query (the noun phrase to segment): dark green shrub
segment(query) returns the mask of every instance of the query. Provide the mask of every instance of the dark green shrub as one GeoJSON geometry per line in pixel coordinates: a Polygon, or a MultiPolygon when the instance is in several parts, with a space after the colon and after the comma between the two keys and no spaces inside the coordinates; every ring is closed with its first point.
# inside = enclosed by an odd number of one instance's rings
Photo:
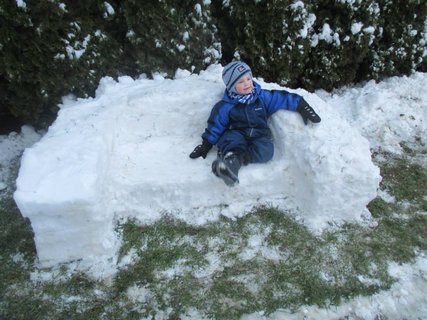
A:
{"type": "Polygon", "coordinates": [[[14,1],[3,1],[0,8],[1,21],[0,38],[1,61],[0,65],[1,87],[2,92],[0,105],[14,115],[29,123],[41,123],[48,122],[52,117],[51,109],[55,109],[58,99],[52,91],[58,91],[67,68],[61,69],[59,64],[53,59],[63,46],[63,40],[71,29],[61,22],[65,13],[56,4],[47,1],[41,2],[28,2],[26,7],[18,7],[14,1]]]}
{"type": "Polygon", "coordinates": [[[354,82],[357,80],[360,65],[368,55],[370,46],[378,33],[379,23],[379,7],[375,0],[366,0],[364,1],[316,1],[312,8],[316,16],[316,21],[313,27],[315,32],[311,35],[311,49],[309,57],[301,83],[308,89],[313,89],[322,88],[328,90],[347,84],[354,82]]]}
{"type": "Polygon", "coordinates": [[[310,41],[309,37],[313,30],[310,24],[314,22],[314,16],[304,7],[286,0],[272,1],[258,1],[230,0],[221,5],[216,4],[215,13],[217,17],[219,26],[226,26],[230,29],[220,30],[221,42],[226,41],[223,50],[227,62],[233,58],[240,58],[248,62],[256,75],[264,78],[269,81],[275,81],[292,86],[297,86],[302,76],[310,51],[310,41]],[[224,12],[221,16],[217,15],[221,12],[218,7],[224,12]],[[234,45],[230,43],[231,38],[235,41],[234,45]],[[230,48],[233,52],[229,52],[230,48]]]}
{"type": "Polygon", "coordinates": [[[427,2],[423,0],[384,0],[379,2],[381,11],[380,23],[381,34],[375,38],[370,49],[370,54],[364,65],[364,73],[362,78],[369,79],[379,79],[390,76],[399,75],[407,75],[417,70],[426,71],[427,57],[423,57],[426,51],[427,33],[427,2]]]}
{"type": "Polygon", "coordinates": [[[87,96],[93,93],[101,77],[106,74],[114,72],[120,53],[120,43],[106,32],[105,27],[109,18],[104,16],[105,9],[104,4],[98,6],[99,1],[86,1],[82,7],[76,7],[76,2],[46,1],[26,1],[24,6],[17,6],[15,2],[2,2],[0,9],[2,24],[0,35],[0,44],[2,63],[0,68],[2,93],[1,98],[2,108],[8,109],[9,113],[23,120],[27,123],[42,127],[47,125],[55,118],[58,104],[63,96],[70,94],[75,94],[79,96],[87,96]]]}
{"type": "Polygon", "coordinates": [[[224,63],[234,58],[241,58],[251,64],[257,76],[292,87],[302,86],[310,90],[321,88],[329,90],[344,85],[368,79],[380,79],[387,76],[406,74],[426,68],[426,57],[423,57],[426,45],[426,35],[427,2],[419,0],[391,0],[387,1],[369,0],[305,1],[271,0],[247,1],[239,0],[215,1],[213,13],[218,20],[219,34],[223,45],[224,63]]]}
{"type": "Polygon", "coordinates": [[[215,36],[217,31],[211,20],[210,7],[203,1],[188,0],[184,1],[146,1],[130,0],[122,3],[122,9],[128,28],[126,39],[130,44],[126,51],[132,56],[138,72],[152,73],[158,71],[173,75],[177,68],[183,68],[191,71],[204,69],[208,64],[218,62],[221,50],[220,44],[216,42],[215,36]]]}
{"type": "MultiPolygon", "coordinates": [[[[235,47],[236,55],[251,62],[256,74],[268,80],[282,83],[292,87],[303,86],[308,89],[320,88],[329,89],[354,81],[357,75],[358,66],[368,54],[370,44],[374,37],[371,32],[378,24],[378,7],[374,0],[370,0],[359,2],[333,1],[294,1],[282,0],[277,1],[267,0],[248,3],[242,0],[231,0],[222,8],[227,13],[224,18],[229,20],[228,24],[233,28],[236,39],[235,47]]],[[[220,30],[221,40],[226,36],[224,30],[220,30]]],[[[223,21],[218,25],[226,25],[223,21]]],[[[224,50],[229,49],[229,44],[224,50]]]]}
{"type": "Polygon", "coordinates": [[[55,118],[58,104],[63,96],[72,94],[83,97],[92,96],[102,76],[116,77],[123,74],[136,76],[143,72],[166,71],[171,76],[178,67],[196,71],[205,68],[208,64],[217,62],[221,54],[220,44],[215,40],[216,28],[211,19],[207,1],[126,1],[110,0],[106,1],[94,0],[82,1],[60,0],[27,0],[19,3],[14,1],[3,1],[0,5],[0,16],[1,20],[0,39],[1,60],[0,73],[1,99],[0,116],[11,115],[27,123],[42,127],[47,125],[55,118]]]}

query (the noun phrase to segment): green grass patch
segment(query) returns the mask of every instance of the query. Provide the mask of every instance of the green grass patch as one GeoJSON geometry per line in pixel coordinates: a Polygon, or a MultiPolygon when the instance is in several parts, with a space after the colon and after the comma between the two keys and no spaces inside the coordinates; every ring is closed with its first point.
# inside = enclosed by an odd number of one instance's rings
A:
{"type": "Polygon", "coordinates": [[[427,172],[426,167],[418,163],[414,163],[410,158],[404,157],[400,158],[392,158],[381,166],[381,174],[383,178],[382,186],[395,197],[397,201],[407,201],[414,205],[421,206],[424,210],[427,205],[427,172]]]}
{"type": "Polygon", "coordinates": [[[0,296],[6,292],[9,281],[23,281],[28,279],[28,275],[35,258],[35,245],[33,239],[33,234],[30,223],[28,219],[23,218],[12,199],[2,199],[0,202],[0,296]]]}
{"type": "MultiPolygon", "coordinates": [[[[196,228],[174,220],[161,221],[151,226],[141,227],[130,221],[123,226],[125,247],[137,254],[132,264],[126,267],[117,274],[115,281],[116,291],[123,293],[130,287],[138,284],[151,292],[162,310],[174,309],[173,316],[178,316],[191,308],[195,308],[216,319],[238,319],[241,315],[258,311],[270,313],[280,308],[296,309],[302,305],[317,305],[326,307],[338,304],[344,300],[359,295],[369,295],[390,287],[394,280],[387,274],[387,265],[393,249],[399,252],[399,247],[378,246],[377,231],[355,225],[348,225],[338,230],[315,236],[304,227],[282,212],[273,208],[259,208],[235,222],[227,219],[196,228]]],[[[393,233],[386,227],[378,237],[384,237],[383,233],[393,233]]]]}

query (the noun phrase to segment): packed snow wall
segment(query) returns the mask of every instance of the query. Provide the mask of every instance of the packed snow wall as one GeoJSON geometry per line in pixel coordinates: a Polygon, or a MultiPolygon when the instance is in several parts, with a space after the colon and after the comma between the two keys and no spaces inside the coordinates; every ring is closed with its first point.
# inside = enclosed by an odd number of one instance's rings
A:
{"type": "MultiPolygon", "coordinates": [[[[114,262],[119,240],[114,230],[117,222],[126,217],[133,217],[144,223],[151,223],[168,214],[195,225],[215,220],[221,215],[235,218],[247,214],[254,206],[271,205],[284,209],[314,230],[321,231],[329,221],[337,222],[359,220],[369,201],[375,197],[380,178],[379,170],[372,162],[368,142],[335,111],[317,96],[302,90],[291,90],[305,97],[321,117],[322,122],[305,126],[299,114],[288,111],[279,111],[271,119],[276,151],[273,160],[265,164],[254,164],[243,167],[239,175],[240,184],[233,188],[228,187],[211,173],[211,163],[217,155],[213,149],[206,159],[191,160],[188,155],[199,142],[212,106],[221,98],[224,88],[221,79],[222,66],[215,65],[198,75],[180,70],[173,81],[156,75],[153,79],[134,80],[124,76],[117,82],[110,78],[104,78],[101,82],[95,98],[64,101],[57,119],[42,139],[24,153],[17,183],[15,199],[23,215],[30,218],[34,231],[39,260],[44,267],[79,259],[82,266],[92,266],[97,263],[114,262]]],[[[277,85],[260,82],[265,89],[283,89],[277,85]]]]}

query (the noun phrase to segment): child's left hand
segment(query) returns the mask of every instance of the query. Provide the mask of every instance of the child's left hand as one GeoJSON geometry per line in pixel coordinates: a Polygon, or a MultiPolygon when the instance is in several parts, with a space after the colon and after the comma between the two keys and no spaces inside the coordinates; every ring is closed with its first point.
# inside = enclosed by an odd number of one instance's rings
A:
{"type": "Polygon", "coordinates": [[[305,124],[306,126],[309,120],[314,123],[318,123],[322,120],[321,119],[316,113],[312,107],[303,99],[302,98],[297,108],[296,111],[300,113],[305,124]]]}

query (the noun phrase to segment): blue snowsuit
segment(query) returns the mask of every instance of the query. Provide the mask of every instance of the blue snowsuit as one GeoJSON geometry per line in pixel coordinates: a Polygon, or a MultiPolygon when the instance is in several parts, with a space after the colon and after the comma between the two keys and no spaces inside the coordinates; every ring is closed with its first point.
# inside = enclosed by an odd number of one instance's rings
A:
{"type": "Polygon", "coordinates": [[[282,90],[268,90],[262,89],[260,85],[254,81],[254,85],[256,92],[256,97],[252,103],[248,104],[242,104],[230,98],[226,90],[222,99],[213,108],[209,118],[207,127],[201,137],[213,145],[217,145],[218,151],[224,155],[230,151],[236,152],[244,157],[246,163],[260,163],[269,161],[273,156],[274,150],[272,134],[267,121],[272,114],[281,109],[295,111],[302,98],[300,95],[295,94],[282,90]]]}

